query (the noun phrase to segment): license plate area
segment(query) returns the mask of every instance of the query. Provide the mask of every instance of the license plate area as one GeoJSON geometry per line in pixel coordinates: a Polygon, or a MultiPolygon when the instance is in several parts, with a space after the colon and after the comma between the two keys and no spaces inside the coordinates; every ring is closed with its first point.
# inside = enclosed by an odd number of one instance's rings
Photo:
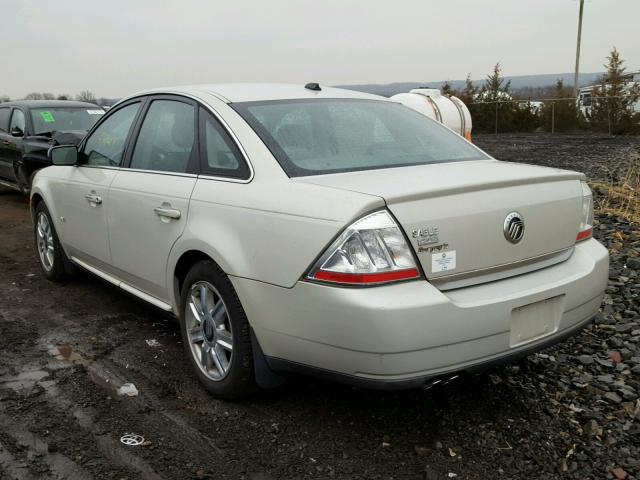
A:
{"type": "Polygon", "coordinates": [[[564,294],[541,301],[519,307],[512,310],[510,332],[510,346],[513,347],[529,342],[553,333],[557,331],[564,307],[564,294]]]}

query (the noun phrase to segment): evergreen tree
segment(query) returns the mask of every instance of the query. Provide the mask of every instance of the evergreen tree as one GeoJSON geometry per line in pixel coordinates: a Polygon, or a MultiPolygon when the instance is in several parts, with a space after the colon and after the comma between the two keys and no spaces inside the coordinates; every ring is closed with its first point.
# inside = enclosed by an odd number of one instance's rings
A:
{"type": "Polygon", "coordinates": [[[455,93],[455,97],[456,96],[468,106],[474,102],[476,94],[478,93],[478,89],[473,83],[471,79],[471,73],[468,73],[465,81],[465,85],[464,89],[455,93]]]}
{"type": "Polygon", "coordinates": [[[597,131],[608,131],[613,134],[631,133],[640,131],[640,115],[634,111],[634,104],[640,100],[640,87],[636,84],[632,83],[625,74],[626,67],[623,66],[624,62],[616,48],[614,47],[607,58],[605,66],[606,71],[599,86],[593,90],[593,99],[591,109],[587,116],[590,123],[597,131]]]}
{"type": "Polygon", "coordinates": [[[481,92],[481,94],[483,101],[494,101],[510,99],[510,89],[511,81],[505,81],[501,74],[502,70],[499,62],[495,64],[495,65],[492,73],[488,74],[481,92]]]}
{"type": "Polygon", "coordinates": [[[552,96],[554,100],[545,103],[543,110],[543,122],[545,130],[551,131],[552,119],[554,124],[554,131],[561,132],[572,131],[578,128],[578,111],[576,103],[572,96],[572,92],[571,88],[565,87],[562,79],[557,79],[552,96]]]}
{"type": "Polygon", "coordinates": [[[515,127],[513,123],[513,111],[516,105],[512,103],[505,103],[504,100],[511,100],[510,92],[510,82],[506,82],[502,75],[499,61],[494,67],[492,73],[488,74],[482,87],[479,92],[474,98],[474,102],[470,107],[474,128],[474,130],[482,132],[494,132],[496,129],[496,118],[499,132],[513,131],[515,127]]]}
{"type": "Polygon", "coordinates": [[[451,96],[455,94],[453,89],[449,81],[447,80],[442,84],[441,89],[441,93],[446,96],[451,96]]]}

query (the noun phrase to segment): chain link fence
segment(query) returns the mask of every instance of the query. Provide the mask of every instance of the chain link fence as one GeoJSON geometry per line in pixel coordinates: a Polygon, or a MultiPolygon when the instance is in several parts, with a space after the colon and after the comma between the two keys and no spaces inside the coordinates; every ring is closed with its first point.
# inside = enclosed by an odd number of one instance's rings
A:
{"type": "MultiPolygon", "coordinates": [[[[474,131],[485,133],[510,133],[532,131],[544,131],[553,134],[562,131],[592,130],[597,127],[599,131],[604,131],[613,134],[620,108],[616,103],[623,99],[638,98],[631,95],[621,95],[619,96],[589,96],[587,100],[579,103],[575,97],[557,98],[523,99],[508,99],[488,101],[475,101],[468,104],[472,118],[474,131]],[[592,109],[597,106],[599,114],[597,125],[592,116],[592,109]],[[524,123],[520,128],[513,125],[514,120],[524,123]]],[[[633,111],[627,112],[637,127],[636,133],[640,133],[640,99],[632,107],[633,111]]]]}

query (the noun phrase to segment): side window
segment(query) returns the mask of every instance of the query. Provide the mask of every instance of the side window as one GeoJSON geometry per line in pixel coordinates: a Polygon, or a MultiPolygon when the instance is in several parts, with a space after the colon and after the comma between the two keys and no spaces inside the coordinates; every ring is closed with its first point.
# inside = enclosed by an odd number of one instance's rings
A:
{"type": "Polygon", "coordinates": [[[0,131],[4,132],[8,132],[9,116],[10,116],[11,108],[7,107],[3,107],[5,108],[0,108],[0,131]]]}
{"type": "Polygon", "coordinates": [[[218,121],[214,118],[212,114],[201,108],[200,115],[201,170],[203,174],[218,176],[228,176],[236,178],[248,178],[249,174],[249,170],[236,145],[218,121]]]}
{"type": "Polygon", "coordinates": [[[108,117],[91,135],[87,140],[84,147],[84,164],[94,166],[119,166],[126,146],[126,141],[133,122],[141,103],[134,103],[117,110],[108,117]]]}
{"type": "Polygon", "coordinates": [[[15,128],[19,128],[23,132],[25,132],[26,125],[25,122],[25,117],[22,111],[18,109],[14,109],[12,114],[10,126],[9,131],[13,130],[15,128]]]}
{"type": "Polygon", "coordinates": [[[191,104],[172,100],[155,100],[151,104],[146,114],[135,145],[131,161],[130,168],[134,169],[151,170],[182,173],[186,173],[194,146],[195,134],[195,109],[191,104]]]}

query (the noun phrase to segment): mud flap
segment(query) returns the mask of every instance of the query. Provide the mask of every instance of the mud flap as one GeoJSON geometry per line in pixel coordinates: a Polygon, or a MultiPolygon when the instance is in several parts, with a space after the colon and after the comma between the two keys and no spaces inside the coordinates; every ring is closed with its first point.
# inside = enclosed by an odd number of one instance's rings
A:
{"type": "Polygon", "coordinates": [[[264,354],[255,334],[253,328],[250,327],[250,331],[256,382],[261,388],[270,388],[278,386],[284,383],[287,380],[282,376],[277,374],[269,367],[264,354]]]}

